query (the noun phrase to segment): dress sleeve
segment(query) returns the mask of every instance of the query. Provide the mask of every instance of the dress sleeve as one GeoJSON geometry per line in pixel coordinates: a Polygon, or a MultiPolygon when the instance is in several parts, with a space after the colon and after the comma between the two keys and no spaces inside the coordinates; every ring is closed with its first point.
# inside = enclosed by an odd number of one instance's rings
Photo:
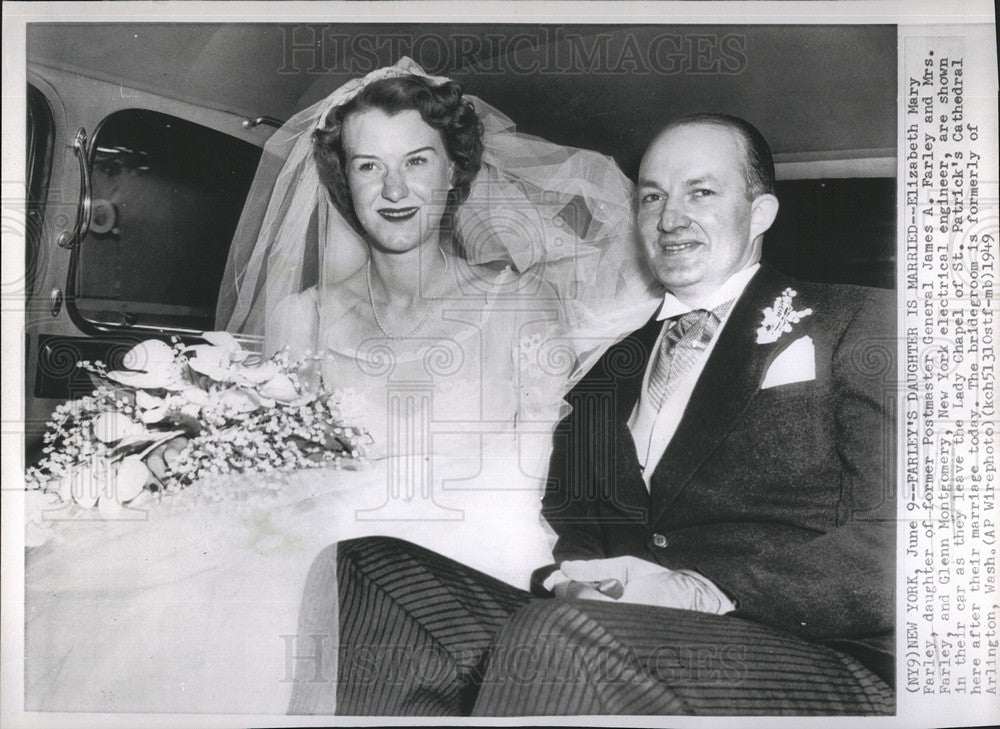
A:
{"type": "Polygon", "coordinates": [[[564,397],[570,388],[572,375],[576,368],[576,358],[566,338],[565,315],[558,299],[543,281],[524,274],[518,276],[509,273],[498,289],[492,305],[497,307],[493,317],[496,326],[490,334],[501,355],[493,369],[493,377],[501,379],[511,399],[510,403],[517,440],[519,467],[522,472],[541,481],[545,477],[551,452],[553,428],[569,409],[564,397]]]}
{"type": "Polygon", "coordinates": [[[545,296],[548,289],[543,282],[539,287],[539,298],[518,310],[511,348],[515,381],[517,385],[517,422],[520,430],[533,429],[537,426],[545,428],[549,434],[557,422],[568,413],[569,407],[564,398],[571,388],[578,365],[577,357],[567,334],[565,312],[555,295],[545,296]]]}
{"type": "Polygon", "coordinates": [[[293,358],[299,358],[309,352],[316,352],[319,316],[317,289],[313,287],[299,293],[286,296],[268,314],[266,322],[264,349],[265,356],[270,356],[286,347],[293,358]]]}

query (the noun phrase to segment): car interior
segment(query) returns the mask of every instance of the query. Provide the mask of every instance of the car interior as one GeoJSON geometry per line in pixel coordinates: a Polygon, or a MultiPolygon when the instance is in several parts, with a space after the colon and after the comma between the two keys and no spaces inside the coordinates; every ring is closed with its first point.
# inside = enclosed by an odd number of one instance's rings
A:
{"type": "Polygon", "coordinates": [[[895,264],[896,31],[894,26],[490,25],[326,25],[151,23],[90,24],[30,23],[27,38],[26,427],[28,464],[37,456],[46,420],[56,405],[93,387],[78,361],[101,359],[114,367],[133,344],[149,337],[190,339],[213,327],[216,300],[230,241],[266,140],[283,121],[350,79],[409,54],[430,73],[448,76],[510,117],[521,131],[610,155],[633,180],[644,147],[667,117],[691,112],[720,111],[744,117],[763,130],[775,153],[781,211],[765,239],[764,257],[777,268],[801,279],[894,288],[895,264]]]}

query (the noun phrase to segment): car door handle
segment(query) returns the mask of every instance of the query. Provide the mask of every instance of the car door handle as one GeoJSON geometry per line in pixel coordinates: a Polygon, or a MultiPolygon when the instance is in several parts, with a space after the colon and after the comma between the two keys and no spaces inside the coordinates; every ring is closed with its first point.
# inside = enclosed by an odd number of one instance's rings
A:
{"type": "Polygon", "coordinates": [[[57,239],[57,244],[61,247],[67,249],[75,249],[88,233],[92,218],[92,196],[87,132],[85,128],[80,128],[72,144],[68,145],[75,153],[79,162],[81,183],[80,188],[80,198],[77,209],[76,220],[72,230],[61,231],[57,239]]]}
{"type": "Polygon", "coordinates": [[[254,118],[246,118],[242,120],[241,124],[243,128],[248,130],[253,129],[261,125],[265,125],[273,127],[276,129],[281,127],[284,123],[280,120],[269,116],[261,116],[254,118]]]}

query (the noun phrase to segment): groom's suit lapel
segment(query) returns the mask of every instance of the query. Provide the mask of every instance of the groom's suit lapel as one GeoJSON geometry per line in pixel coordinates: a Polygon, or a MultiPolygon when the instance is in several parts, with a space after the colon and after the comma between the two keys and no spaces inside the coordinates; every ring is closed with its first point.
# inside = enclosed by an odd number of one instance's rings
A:
{"type": "Polygon", "coordinates": [[[631,413],[641,394],[644,377],[655,344],[664,323],[654,314],[646,324],[617,345],[618,351],[611,352],[606,370],[616,383],[615,392],[616,401],[615,406],[619,421],[625,422],[630,418],[631,413]],[[627,376],[618,376],[614,362],[628,363],[627,376]]]}
{"type": "MultiPolygon", "coordinates": [[[[607,476],[611,481],[608,492],[603,496],[615,504],[618,514],[628,514],[644,523],[649,518],[649,494],[641,478],[631,478],[628,473],[635,470],[637,459],[634,442],[627,425],[631,412],[639,398],[649,359],[663,323],[654,314],[646,324],[609,349],[604,356],[601,367],[595,367],[595,376],[602,382],[610,385],[613,400],[612,411],[591,424],[591,437],[585,443],[590,450],[589,459],[602,456],[606,459],[607,476]]],[[[583,390],[587,380],[580,383],[579,389],[583,390]]]]}
{"type": "Polygon", "coordinates": [[[764,264],[748,285],[735,306],[704,368],[673,438],[651,477],[651,523],[655,523],[675,499],[695,472],[737,423],[750,399],[758,389],[770,362],[792,340],[785,337],[774,343],[758,344],[756,332],[763,318],[763,309],[772,305],[775,299],[791,281],[764,264]]]}

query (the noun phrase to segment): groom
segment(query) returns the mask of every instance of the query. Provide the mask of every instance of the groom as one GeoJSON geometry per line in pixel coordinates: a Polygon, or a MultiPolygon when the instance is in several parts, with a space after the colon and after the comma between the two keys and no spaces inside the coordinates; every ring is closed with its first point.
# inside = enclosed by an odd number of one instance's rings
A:
{"type": "MultiPolygon", "coordinates": [[[[638,226],[650,266],[668,292],[655,319],[611,349],[569,397],[575,411],[558,429],[543,513],[558,534],[554,565],[537,570],[531,589],[539,599],[399,540],[372,538],[343,543],[316,564],[335,559],[340,598],[340,648],[336,705],[338,714],[448,714],[507,715],[669,713],[721,714],[891,714],[894,616],[893,301],[884,291],[796,282],[760,263],[762,238],[778,211],[770,149],[758,131],[740,118],[711,114],[675,119],[652,141],[641,163],[637,197],[638,226]]],[[[307,678],[298,678],[291,711],[322,713],[331,687],[307,678]]]]}

